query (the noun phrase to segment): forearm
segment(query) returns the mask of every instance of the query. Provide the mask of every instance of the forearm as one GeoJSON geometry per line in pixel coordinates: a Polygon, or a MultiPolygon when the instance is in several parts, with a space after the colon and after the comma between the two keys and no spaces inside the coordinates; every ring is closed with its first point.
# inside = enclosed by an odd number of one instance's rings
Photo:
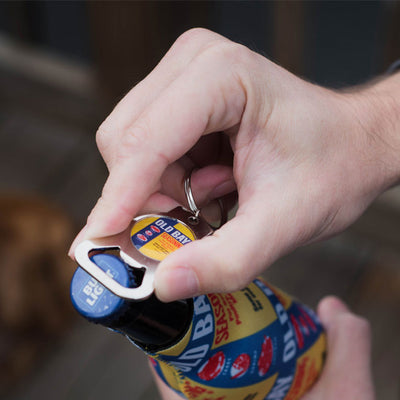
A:
{"type": "Polygon", "coordinates": [[[348,94],[351,98],[351,104],[354,109],[354,114],[355,122],[364,134],[365,150],[365,161],[376,171],[373,175],[375,180],[376,190],[381,192],[397,184],[400,180],[400,73],[396,73],[390,77],[379,79],[360,89],[348,94]]]}

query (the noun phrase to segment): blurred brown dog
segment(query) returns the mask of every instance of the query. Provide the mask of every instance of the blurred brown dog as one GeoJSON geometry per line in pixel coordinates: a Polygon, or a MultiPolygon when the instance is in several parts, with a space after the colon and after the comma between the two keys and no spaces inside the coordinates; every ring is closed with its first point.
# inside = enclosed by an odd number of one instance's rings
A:
{"type": "Polygon", "coordinates": [[[51,341],[61,335],[70,324],[73,311],[69,298],[69,284],[75,267],[73,262],[67,258],[66,253],[74,234],[71,222],[65,214],[49,202],[39,198],[19,196],[0,196],[0,393],[4,391],[30,370],[51,341]]]}

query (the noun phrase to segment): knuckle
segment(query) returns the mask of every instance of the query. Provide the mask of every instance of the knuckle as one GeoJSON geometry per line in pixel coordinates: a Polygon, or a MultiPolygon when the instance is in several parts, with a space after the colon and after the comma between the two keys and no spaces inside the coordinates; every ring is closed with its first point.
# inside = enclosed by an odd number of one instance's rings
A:
{"type": "Polygon", "coordinates": [[[248,285],[251,281],[251,278],[248,277],[247,270],[240,265],[236,265],[234,264],[228,271],[226,275],[227,286],[228,286],[226,291],[236,291],[241,289],[248,285]]]}
{"type": "Polygon", "coordinates": [[[112,139],[109,137],[113,136],[112,131],[108,129],[107,128],[105,123],[104,123],[102,124],[101,124],[96,133],[96,143],[99,150],[101,154],[104,154],[109,146],[112,139]]]}
{"type": "Polygon", "coordinates": [[[204,49],[202,53],[204,57],[222,61],[224,63],[231,65],[240,65],[246,62],[252,52],[244,46],[234,42],[228,41],[217,41],[211,43],[204,49]]]}
{"type": "Polygon", "coordinates": [[[136,124],[127,128],[121,136],[119,146],[119,153],[122,155],[126,154],[129,155],[133,149],[136,151],[143,148],[149,140],[149,128],[146,127],[146,124],[136,124]]]}
{"type": "Polygon", "coordinates": [[[217,37],[218,35],[204,28],[193,28],[186,31],[178,37],[174,44],[174,46],[182,47],[191,46],[195,44],[203,43],[206,41],[211,40],[212,37],[217,37]]]}
{"type": "MultiPolygon", "coordinates": [[[[252,71],[257,64],[258,66],[257,54],[253,52],[245,46],[229,41],[215,41],[205,46],[196,61],[203,67],[213,65],[215,70],[223,72],[223,81],[232,83],[236,82],[243,88],[244,86],[249,87],[251,82],[249,71],[252,71]]],[[[241,98],[239,102],[241,104],[242,100],[241,98]]]]}
{"type": "Polygon", "coordinates": [[[126,129],[120,137],[116,152],[118,159],[122,160],[131,158],[140,153],[146,153],[153,159],[155,164],[165,168],[172,162],[168,156],[168,154],[159,148],[159,143],[155,142],[155,138],[151,133],[150,126],[144,121],[140,122],[126,129]]]}
{"type": "Polygon", "coordinates": [[[222,285],[224,292],[229,292],[236,291],[241,289],[250,283],[251,279],[248,275],[248,268],[245,268],[243,264],[238,262],[235,262],[230,259],[227,265],[227,259],[220,259],[217,267],[221,274],[219,281],[222,285]]]}

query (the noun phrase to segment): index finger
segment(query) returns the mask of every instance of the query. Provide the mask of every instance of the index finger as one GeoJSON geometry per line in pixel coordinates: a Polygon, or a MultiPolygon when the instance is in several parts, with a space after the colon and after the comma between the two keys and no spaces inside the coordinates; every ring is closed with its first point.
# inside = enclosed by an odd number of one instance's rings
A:
{"type": "Polygon", "coordinates": [[[118,162],[113,163],[109,177],[104,187],[102,195],[89,217],[85,237],[97,237],[111,235],[123,230],[140,209],[151,194],[158,190],[161,175],[168,165],[178,159],[190,149],[202,135],[215,131],[224,130],[239,124],[245,106],[246,96],[231,57],[238,47],[232,43],[222,43],[206,49],[193,59],[184,72],[154,101],[141,114],[125,131],[120,141],[116,158],[118,162]]]}

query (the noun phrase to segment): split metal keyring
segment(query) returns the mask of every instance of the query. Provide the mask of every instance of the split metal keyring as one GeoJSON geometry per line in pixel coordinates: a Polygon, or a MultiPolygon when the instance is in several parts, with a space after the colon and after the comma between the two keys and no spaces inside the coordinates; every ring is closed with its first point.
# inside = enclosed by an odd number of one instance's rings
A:
{"type": "MultiPolygon", "coordinates": [[[[193,214],[192,223],[196,223],[199,217],[201,210],[197,206],[193,194],[191,186],[191,177],[194,170],[193,169],[187,173],[184,180],[184,190],[185,194],[190,210],[193,214]]],[[[221,217],[220,222],[218,226],[213,226],[214,229],[217,229],[227,222],[228,217],[226,208],[224,204],[223,199],[219,198],[217,200],[220,210],[221,217]]]]}
{"type": "Polygon", "coordinates": [[[200,209],[197,206],[194,199],[191,187],[191,177],[193,170],[186,175],[186,176],[184,180],[184,189],[187,201],[190,209],[196,218],[198,218],[200,213],[200,209]]]}

